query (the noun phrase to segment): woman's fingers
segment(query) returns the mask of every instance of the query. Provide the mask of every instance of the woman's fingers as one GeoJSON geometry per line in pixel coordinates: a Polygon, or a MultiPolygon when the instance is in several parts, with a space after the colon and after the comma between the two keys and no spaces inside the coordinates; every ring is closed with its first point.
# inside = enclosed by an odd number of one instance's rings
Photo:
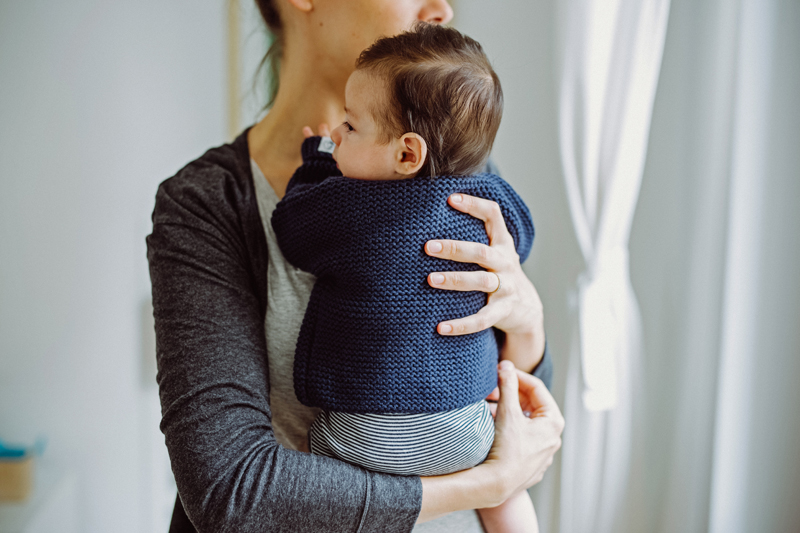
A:
{"type": "Polygon", "coordinates": [[[538,464],[529,466],[528,462],[530,458],[526,448],[526,435],[523,416],[519,404],[518,381],[514,366],[510,361],[502,361],[498,366],[498,378],[499,400],[494,409],[495,419],[495,437],[492,449],[485,463],[493,463],[503,471],[500,477],[506,487],[507,493],[503,500],[527,482],[532,474],[538,472],[538,464]]]}
{"type": "Polygon", "coordinates": [[[432,240],[426,242],[425,249],[426,253],[431,256],[464,263],[474,263],[491,270],[500,270],[505,266],[505,261],[502,255],[496,250],[491,247],[484,244],[464,241],[446,240],[432,240]]]}
{"type": "MultiPolygon", "coordinates": [[[[330,137],[330,129],[327,123],[320,123],[318,127],[318,136],[325,136],[330,137]]],[[[304,137],[307,138],[315,136],[313,129],[308,126],[304,126],[302,130],[304,137]]]]}
{"type": "Polygon", "coordinates": [[[485,464],[500,471],[499,479],[505,484],[506,495],[510,495],[541,481],[547,468],[552,464],[554,454],[560,449],[563,426],[563,418],[557,406],[541,381],[515,369],[511,361],[501,361],[498,367],[499,401],[496,405],[495,426],[495,441],[485,464]],[[530,418],[525,414],[521,405],[526,403],[539,409],[537,417],[530,418]]]}
{"type": "Polygon", "coordinates": [[[522,410],[520,406],[519,387],[519,381],[517,372],[512,362],[505,360],[499,363],[498,368],[498,377],[499,399],[497,411],[497,416],[522,415],[522,410]]]}
{"type": "Polygon", "coordinates": [[[563,431],[564,424],[564,420],[556,401],[542,381],[538,378],[527,373],[517,370],[517,375],[519,386],[519,391],[520,403],[523,409],[531,413],[531,418],[542,417],[551,417],[560,427],[563,431]]]}
{"type": "Polygon", "coordinates": [[[537,470],[533,472],[527,483],[528,487],[541,481],[548,467],[552,464],[554,455],[560,448],[562,443],[561,437],[565,424],[563,416],[555,400],[541,380],[529,374],[516,370],[519,387],[519,399],[524,413],[529,412],[526,416],[530,418],[530,430],[540,438],[536,452],[539,458],[537,470]]]}
{"type": "Polygon", "coordinates": [[[493,201],[464,194],[455,193],[449,197],[448,202],[453,208],[460,211],[471,215],[484,221],[487,233],[491,244],[511,244],[513,247],[513,240],[507,229],[499,205],[493,201]]]}
{"type": "Polygon", "coordinates": [[[442,335],[463,335],[482,331],[491,327],[504,317],[506,316],[505,307],[503,304],[483,306],[476,314],[464,318],[454,319],[439,323],[437,326],[437,332],[442,335]]]}
{"type": "Polygon", "coordinates": [[[498,275],[492,272],[453,272],[433,273],[428,276],[428,282],[431,287],[448,290],[463,291],[480,291],[488,293],[492,293],[498,290],[500,284],[500,280],[498,275]]]}
{"type": "MultiPolygon", "coordinates": [[[[520,334],[520,338],[526,338],[525,342],[514,344],[519,347],[526,343],[530,345],[532,353],[540,354],[543,341],[543,318],[541,301],[534,287],[521,268],[520,259],[511,236],[507,230],[501,209],[496,202],[459,193],[455,193],[448,198],[449,205],[454,208],[484,221],[490,245],[479,243],[440,239],[425,242],[425,250],[428,255],[447,260],[478,265],[488,272],[471,274],[457,273],[435,273],[427,279],[431,286],[445,290],[482,291],[491,294],[483,311],[470,317],[444,322],[437,328],[440,334],[463,334],[472,333],[494,326],[510,335],[520,334]]],[[[515,359],[527,366],[525,356],[514,355],[515,359]]]]}
{"type": "Polygon", "coordinates": [[[546,417],[534,418],[528,421],[531,435],[538,437],[538,441],[534,450],[533,458],[531,462],[537,466],[524,485],[526,489],[542,480],[547,469],[552,465],[554,456],[562,446],[561,435],[563,428],[563,419],[557,420],[551,416],[546,417]]]}

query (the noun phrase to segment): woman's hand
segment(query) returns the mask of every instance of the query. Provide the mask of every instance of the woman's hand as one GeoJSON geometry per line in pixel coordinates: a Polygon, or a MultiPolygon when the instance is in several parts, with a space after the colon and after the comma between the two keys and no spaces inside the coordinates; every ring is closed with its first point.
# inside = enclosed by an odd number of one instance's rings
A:
{"type": "Polygon", "coordinates": [[[481,331],[493,326],[507,333],[507,342],[518,357],[503,357],[513,359],[518,368],[530,370],[538,363],[544,350],[543,310],[541,301],[535,288],[522,270],[512,237],[508,231],[500,209],[496,202],[463,194],[452,194],[447,201],[454,209],[471,215],[484,221],[489,240],[488,245],[470,242],[447,240],[432,240],[427,242],[425,248],[427,254],[438,258],[477,264],[487,270],[475,272],[434,272],[427,277],[429,285],[438,289],[465,291],[481,291],[489,294],[487,304],[476,314],[466,317],[444,321],[438,324],[437,331],[443,335],[462,335],[481,331]]]}
{"type": "Polygon", "coordinates": [[[509,495],[540,482],[561,445],[560,437],[564,427],[564,420],[556,402],[540,379],[516,369],[510,361],[503,361],[498,365],[499,397],[495,413],[495,442],[483,466],[499,469],[500,478],[509,483],[504,488],[509,495]]]}
{"type": "Polygon", "coordinates": [[[555,401],[541,380],[518,370],[508,361],[502,361],[498,367],[499,381],[499,400],[496,411],[494,444],[486,460],[478,467],[447,475],[421,478],[423,487],[423,500],[418,522],[423,522],[454,511],[498,506],[514,494],[531,486],[540,481],[561,445],[561,436],[564,426],[564,419],[555,401]]]}

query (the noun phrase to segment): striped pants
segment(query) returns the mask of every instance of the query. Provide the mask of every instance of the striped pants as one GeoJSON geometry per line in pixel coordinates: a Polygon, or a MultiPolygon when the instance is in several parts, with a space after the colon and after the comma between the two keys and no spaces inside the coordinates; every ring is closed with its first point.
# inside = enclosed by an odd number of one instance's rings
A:
{"type": "Polygon", "coordinates": [[[417,475],[421,476],[438,475],[459,471],[480,464],[486,457],[494,440],[494,423],[487,402],[481,401],[456,410],[433,413],[407,414],[360,414],[322,411],[312,424],[309,435],[311,453],[336,458],[374,471],[400,475],[417,475]]]}

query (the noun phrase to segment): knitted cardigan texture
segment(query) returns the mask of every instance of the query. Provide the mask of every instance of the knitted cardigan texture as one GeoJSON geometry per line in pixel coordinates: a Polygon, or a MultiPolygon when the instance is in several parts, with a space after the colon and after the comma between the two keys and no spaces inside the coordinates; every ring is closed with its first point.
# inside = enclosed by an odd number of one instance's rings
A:
{"type": "Polygon", "coordinates": [[[483,399],[496,385],[497,344],[492,329],[463,336],[440,336],[435,329],[440,321],[472,315],[486,304],[486,293],[439,290],[428,286],[427,274],[438,271],[476,271],[480,266],[429,257],[424,251],[424,242],[436,238],[489,243],[483,221],[450,208],[446,198],[457,192],[493,200],[499,205],[522,262],[528,257],[535,232],[528,208],[510,185],[496,175],[422,177],[388,181],[359,180],[342,177],[330,155],[317,150],[321,137],[311,137],[302,144],[303,163],[289,182],[285,197],[278,203],[271,221],[284,256],[292,265],[317,276],[298,338],[293,372],[295,392],[302,404],[335,411],[361,413],[407,413],[436,412],[459,408],[483,399]]]}

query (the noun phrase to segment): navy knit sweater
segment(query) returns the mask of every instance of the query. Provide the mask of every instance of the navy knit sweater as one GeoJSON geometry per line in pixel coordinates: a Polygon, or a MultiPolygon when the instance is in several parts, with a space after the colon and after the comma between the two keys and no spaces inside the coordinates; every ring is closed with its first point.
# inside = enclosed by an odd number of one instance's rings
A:
{"type": "Polygon", "coordinates": [[[432,271],[480,270],[476,264],[456,263],[428,256],[423,250],[426,240],[444,238],[488,244],[484,222],[453,209],[445,202],[451,193],[460,192],[497,201],[522,262],[528,257],[535,232],[526,204],[504,180],[493,174],[380,181],[359,180],[342,177],[330,155],[317,150],[321,137],[311,137],[302,146],[303,162],[288,184],[286,195],[273,212],[272,224],[283,254],[290,263],[317,276],[299,336],[295,352],[294,384],[297,397],[303,404],[341,412],[411,413],[444,411],[459,408],[482,399],[496,386],[497,344],[492,329],[464,336],[440,336],[435,329],[440,321],[472,315],[486,304],[486,293],[449,291],[430,288],[425,277],[432,271]]]}

